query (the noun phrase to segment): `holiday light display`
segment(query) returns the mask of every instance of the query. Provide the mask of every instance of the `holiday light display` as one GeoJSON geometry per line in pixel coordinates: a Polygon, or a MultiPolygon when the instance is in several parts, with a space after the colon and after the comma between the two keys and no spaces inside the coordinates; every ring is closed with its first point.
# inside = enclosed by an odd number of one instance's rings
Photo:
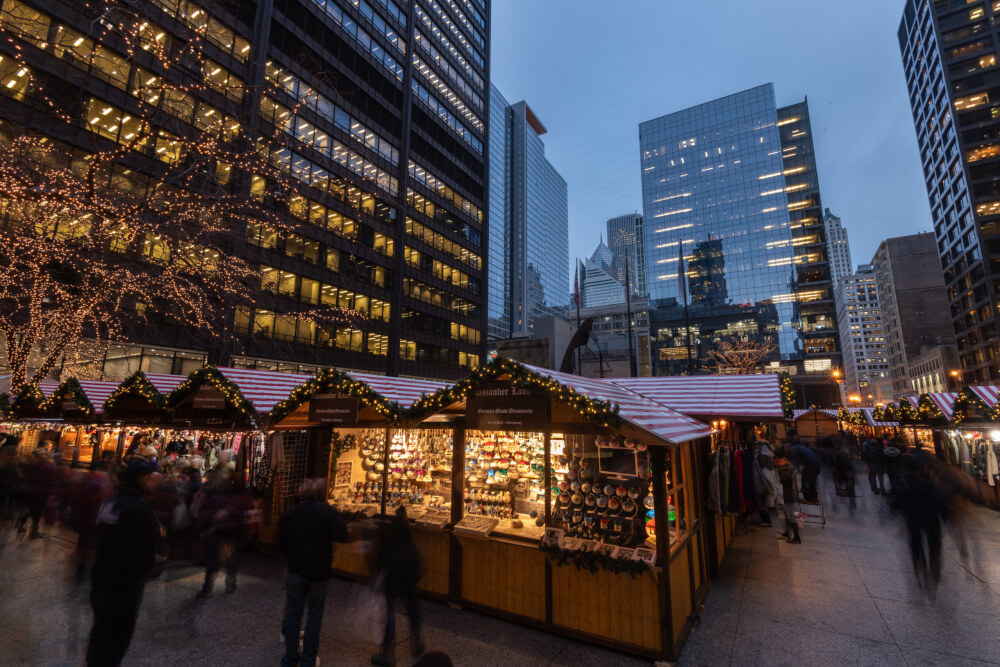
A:
{"type": "Polygon", "coordinates": [[[347,375],[334,369],[323,369],[315,377],[293,390],[289,396],[275,404],[270,413],[270,424],[277,424],[316,394],[320,392],[331,392],[358,398],[384,418],[387,424],[394,425],[398,423],[399,413],[398,406],[395,402],[391,402],[367,385],[354,380],[347,375]]]}
{"type": "Polygon", "coordinates": [[[757,372],[760,365],[778,347],[774,337],[768,336],[759,340],[748,337],[740,337],[729,340],[719,341],[714,348],[708,351],[708,360],[714,364],[718,373],[727,374],[752,374],[757,372]]]}
{"type": "MultiPolygon", "coordinates": [[[[237,314],[255,309],[291,316],[321,331],[355,321],[360,315],[345,308],[294,306],[263,278],[260,266],[237,251],[249,225],[266,226],[281,241],[309,224],[287,213],[288,202],[309,188],[273,157],[295,142],[278,123],[269,137],[242,121],[242,100],[253,98],[244,83],[206,55],[206,46],[220,49],[222,24],[209,19],[208,4],[177,16],[182,22],[173,35],[128,5],[110,0],[83,0],[73,8],[89,18],[90,32],[83,35],[44,12],[14,0],[6,1],[0,14],[0,93],[31,106],[23,127],[4,120],[0,127],[0,325],[13,397],[46,376],[86,341],[125,340],[137,326],[167,324],[183,328],[193,339],[239,351],[239,341],[222,340],[237,314]],[[38,63],[54,57],[110,84],[104,100],[93,95],[89,86],[74,86],[51,77],[38,63]]],[[[246,42],[236,57],[246,60],[250,46],[246,42]]]]}
{"type": "Polygon", "coordinates": [[[122,398],[129,396],[138,397],[145,400],[154,408],[161,408],[165,406],[167,397],[157,390],[142,371],[137,371],[123,381],[104,402],[104,412],[110,411],[122,398]]]}

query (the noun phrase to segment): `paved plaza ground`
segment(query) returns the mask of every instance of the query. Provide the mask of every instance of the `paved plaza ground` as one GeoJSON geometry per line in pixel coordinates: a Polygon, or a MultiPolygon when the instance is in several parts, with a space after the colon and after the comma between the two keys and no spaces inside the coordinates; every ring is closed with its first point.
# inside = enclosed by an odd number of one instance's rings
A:
{"type": "MultiPolygon", "coordinates": [[[[824,493],[827,527],[805,525],[802,545],[789,545],[777,538],[778,527],[741,529],[709,594],[697,629],[690,637],[678,665],[778,665],[967,666],[1000,663],[1000,514],[978,509],[969,530],[974,553],[965,564],[950,537],[945,538],[944,578],[934,600],[915,585],[898,519],[888,512],[886,498],[871,495],[860,485],[853,513],[849,501],[834,496],[828,478],[824,493]]],[[[250,555],[245,561],[236,593],[198,601],[194,596],[201,583],[201,570],[189,566],[175,567],[148,586],[139,623],[125,665],[278,665],[283,650],[277,639],[283,598],[280,561],[250,555]]],[[[73,587],[68,576],[73,545],[64,533],[50,530],[47,539],[3,544],[0,571],[0,665],[80,665],[91,620],[86,586],[73,587]]],[[[459,667],[485,665],[558,666],[650,665],[640,660],[441,604],[424,603],[426,645],[447,652],[459,667]]],[[[335,579],[328,598],[320,654],[324,666],[366,666],[376,648],[375,636],[358,622],[358,585],[335,579]]],[[[401,617],[397,654],[400,666],[409,664],[407,624],[401,617]]]]}

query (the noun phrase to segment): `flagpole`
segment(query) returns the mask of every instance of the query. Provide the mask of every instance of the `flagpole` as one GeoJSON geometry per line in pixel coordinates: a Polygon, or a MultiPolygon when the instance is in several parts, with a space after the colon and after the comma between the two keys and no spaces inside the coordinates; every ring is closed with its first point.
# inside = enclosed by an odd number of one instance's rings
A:
{"type": "Polygon", "coordinates": [[[679,240],[679,271],[678,275],[680,283],[684,309],[684,322],[686,334],[687,372],[688,376],[693,375],[691,349],[691,339],[686,280],[684,264],[683,244],[683,240],[679,240]]]}
{"type": "MultiPolygon", "coordinates": [[[[575,268],[574,293],[574,299],[576,307],[576,322],[577,332],[580,328],[580,302],[581,302],[579,286],[579,261],[577,261],[575,268]]],[[[577,347],[576,351],[577,363],[577,373],[582,375],[582,367],[580,347],[577,347]]]]}

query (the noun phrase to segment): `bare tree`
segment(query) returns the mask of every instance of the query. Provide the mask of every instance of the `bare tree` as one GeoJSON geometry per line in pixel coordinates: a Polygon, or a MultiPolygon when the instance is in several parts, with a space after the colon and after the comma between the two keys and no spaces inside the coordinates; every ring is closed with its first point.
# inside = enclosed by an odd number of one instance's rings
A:
{"type": "Polygon", "coordinates": [[[746,337],[717,341],[716,346],[708,352],[708,360],[713,363],[718,374],[751,374],[757,372],[759,367],[778,346],[773,336],[768,336],[758,340],[746,337]]]}
{"type": "Polygon", "coordinates": [[[106,342],[124,338],[132,327],[171,323],[208,337],[227,335],[238,312],[264,308],[328,327],[357,316],[339,307],[290,307],[280,291],[242,251],[243,231],[252,225],[284,240],[306,224],[288,212],[288,202],[306,187],[274,151],[266,150],[267,142],[289,143],[288,128],[275,121],[274,136],[262,142],[243,120],[251,90],[206,55],[205,45],[220,42],[218,26],[209,26],[208,14],[187,13],[189,34],[185,40],[175,39],[140,13],[115,0],[85,0],[78,9],[93,18],[89,34],[78,33],[17,2],[0,17],[0,68],[5,96],[32,108],[45,120],[32,131],[27,124],[0,123],[0,334],[15,396],[62,363],[88,364],[106,342]],[[78,68],[67,75],[81,86],[54,79],[32,63],[39,50],[54,54],[78,68]],[[87,95],[82,82],[96,74],[127,95],[117,106],[87,95]]]}

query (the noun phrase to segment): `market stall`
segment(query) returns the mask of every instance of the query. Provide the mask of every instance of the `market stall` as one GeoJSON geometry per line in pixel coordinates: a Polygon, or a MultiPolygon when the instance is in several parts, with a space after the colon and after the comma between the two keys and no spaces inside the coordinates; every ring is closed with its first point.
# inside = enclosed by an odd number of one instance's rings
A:
{"type": "MultiPolygon", "coordinates": [[[[450,569],[450,539],[444,528],[450,523],[453,494],[453,429],[448,425],[422,424],[404,428],[399,422],[399,410],[409,408],[417,399],[449,386],[439,381],[340,372],[326,369],[293,390],[286,399],[275,404],[269,419],[279,438],[288,429],[306,429],[318,445],[314,476],[327,477],[327,499],[348,516],[375,517],[392,513],[399,505],[406,505],[427,572],[420,583],[424,592],[442,598],[447,595],[450,569]]],[[[337,548],[334,567],[341,575],[367,577],[369,565],[360,544],[337,548]]]]}
{"type": "Polygon", "coordinates": [[[68,379],[61,383],[46,401],[47,409],[50,413],[61,418],[64,423],[57,451],[75,467],[90,467],[94,461],[100,460],[103,452],[116,450],[120,429],[103,425],[104,402],[118,386],[116,382],[68,379]]]}
{"type": "Polygon", "coordinates": [[[878,408],[872,407],[851,407],[840,409],[840,419],[842,423],[852,430],[861,438],[892,438],[898,436],[900,425],[898,421],[885,419],[878,408]]]}
{"type": "Polygon", "coordinates": [[[840,418],[837,410],[829,409],[811,408],[807,410],[797,409],[793,411],[793,419],[796,435],[800,440],[814,443],[824,438],[832,438],[838,436],[840,429],[840,418]]]}
{"type": "Polygon", "coordinates": [[[1000,386],[966,386],[959,392],[955,402],[951,428],[946,429],[943,434],[943,440],[947,450],[949,460],[963,469],[974,481],[985,502],[1000,505],[1000,386]]]}
{"type": "Polygon", "coordinates": [[[450,424],[454,431],[451,573],[448,597],[455,603],[556,632],[646,656],[674,659],[687,635],[707,585],[708,571],[704,529],[702,471],[696,444],[714,433],[708,426],[604,380],[584,378],[498,359],[460,382],[417,402],[406,414],[408,424],[450,424]]]}
{"type": "MultiPolygon", "coordinates": [[[[786,416],[786,404],[779,374],[759,374],[753,375],[676,376],[672,377],[616,378],[609,381],[657,403],[711,425],[719,434],[712,439],[712,447],[698,452],[704,459],[702,469],[711,471],[720,459],[727,459],[735,449],[743,448],[751,456],[757,455],[756,442],[764,441],[773,446],[786,416]]],[[[714,524],[708,531],[709,566],[713,578],[717,578],[718,570],[737,527],[737,514],[722,508],[721,514],[714,514],[714,524]]]]}

